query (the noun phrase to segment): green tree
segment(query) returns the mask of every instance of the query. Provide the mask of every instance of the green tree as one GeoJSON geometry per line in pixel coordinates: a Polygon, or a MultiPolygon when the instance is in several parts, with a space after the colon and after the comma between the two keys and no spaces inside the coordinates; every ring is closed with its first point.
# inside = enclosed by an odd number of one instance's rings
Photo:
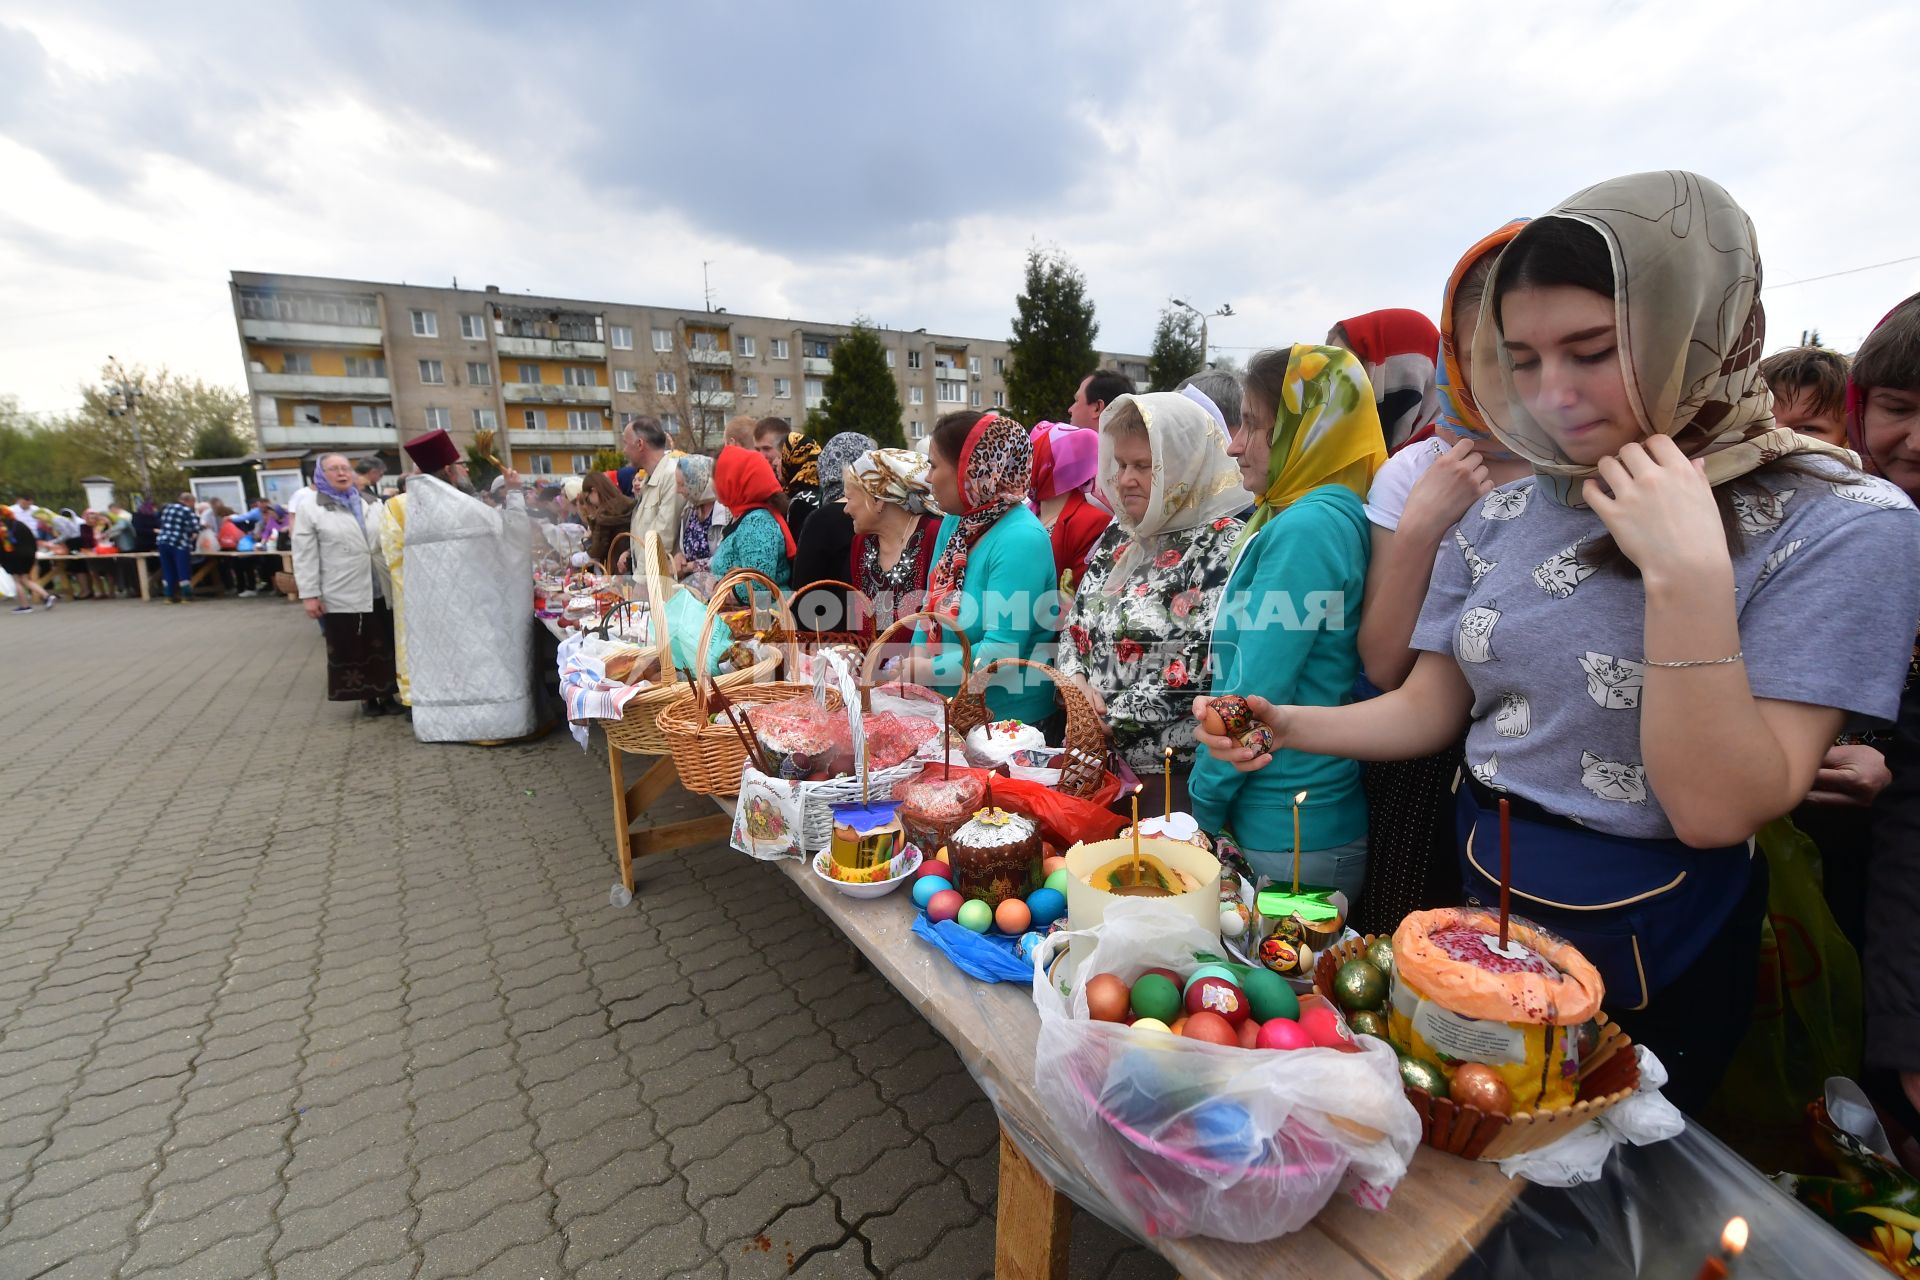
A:
{"type": "Polygon", "coordinates": [[[1166,307],[1160,311],[1148,363],[1149,389],[1156,392],[1172,391],[1187,377],[1201,370],[1203,358],[1199,325],[1191,312],[1183,308],[1166,307]]]}
{"type": "Polygon", "coordinates": [[[855,317],[852,331],[836,344],[832,352],[832,371],[825,382],[825,402],[822,409],[825,438],[850,431],[870,436],[884,447],[905,447],[906,442],[901,423],[901,407],[894,376],[887,366],[885,350],[878,336],[864,317],[855,317]]]}
{"type": "Polygon", "coordinates": [[[246,396],[241,391],[176,376],[164,368],[103,369],[101,383],[81,388],[82,405],[64,424],[89,469],[113,480],[120,494],[143,492],[141,460],[143,450],[153,489],[151,496],[164,497],[185,488],[185,474],[178,463],[194,456],[201,434],[222,427],[245,445],[237,453],[251,452],[252,431],[246,396]],[[125,412],[122,397],[105,383],[118,372],[138,391],[133,414],[125,412]]]}
{"type": "Polygon", "coordinates": [[[230,422],[218,421],[201,428],[195,438],[192,456],[197,459],[245,457],[253,452],[253,439],[250,433],[243,433],[230,422]]]}
{"type": "Polygon", "coordinates": [[[1024,291],[1017,296],[1010,346],[1011,361],[1006,374],[1009,408],[1015,417],[1024,422],[1064,418],[1080,382],[1097,368],[1095,307],[1087,293],[1084,275],[1058,250],[1035,247],[1029,250],[1026,261],[1024,291]]]}
{"type": "Polygon", "coordinates": [[[16,399],[0,396],[0,498],[9,503],[23,495],[31,495],[40,505],[78,507],[85,502],[81,478],[91,473],[87,458],[62,423],[42,421],[20,411],[16,399]]]}

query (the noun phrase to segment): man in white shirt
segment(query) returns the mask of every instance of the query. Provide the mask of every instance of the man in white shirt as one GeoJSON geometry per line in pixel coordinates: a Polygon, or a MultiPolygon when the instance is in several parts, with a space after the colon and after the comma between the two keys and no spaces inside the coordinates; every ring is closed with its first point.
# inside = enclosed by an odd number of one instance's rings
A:
{"type": "Polygon", "coordinates": [[[647,531],[656,533],[665,554],[670,557],[678,552],[686,504],[678,489],[676,462],[668,453],[670,441],[657,419],[641,415],[629,422],[622,431],[622,448],[629,462],[645,471],[645,479],[636,479],[634,486],[635,505],[630,524],[634,549],[643,546],[647,531]]]}

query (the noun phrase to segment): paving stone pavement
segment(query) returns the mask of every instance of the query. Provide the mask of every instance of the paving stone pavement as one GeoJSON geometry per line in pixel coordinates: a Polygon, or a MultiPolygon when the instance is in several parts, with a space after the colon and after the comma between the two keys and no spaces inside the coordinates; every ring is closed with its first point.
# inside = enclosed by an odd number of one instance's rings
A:
{"type": "MultiPolygon", "coordinates": [[[[416,744],[400,719],[371,719],[324,699],[324,651],[315,627],[282,602],[231,600],[177,607],[131,602],[68,603],[51,614],[0,615],[0,708],[10,747],[0,764],[10,837],[0,851],[0,1277],[437,1280],[441,1277],[971,1277],[991,1274],[997,1132],[991,1108],[954,1053],[780,875],[716,846],[642,862],[639,899],[624,912],[607,905],[613,863],[603,743],[584,755],[563,731],[533,745],[490,749],[416,744]]],[[[1165,1261],[1080,1213],[1070,1257],[1074,1277],[1169,1277],[1165,1261]]],[[[678,791],[662,802],[663,819],[706,811],[678,791]]]]}

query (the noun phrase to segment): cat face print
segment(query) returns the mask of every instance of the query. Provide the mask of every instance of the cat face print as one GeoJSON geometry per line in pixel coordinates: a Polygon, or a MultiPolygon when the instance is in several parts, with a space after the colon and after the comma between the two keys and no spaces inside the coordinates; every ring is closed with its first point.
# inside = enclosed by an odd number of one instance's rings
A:
{"type": "Polygon", "coordinates": [[[1583,751],[1581,756],[1582,784],[1598,798],[1609,801],[1634,804],[1646,803],[1647,795],[1644,765],[1605,760],[1591,752],[1583,751]]]}
{"type": "Polygon", "coordinates": [[[1640,661],[1587,651],[1580,659],[1580,664],[1586,674],[1589,695],[1598,706],[1607,709],[1633,709],[1639,707],[1642,697],[1645,665],[1640,661]]]}
{"type": "Polygon", "coordinates": [[[1531,485],[1514,489],[1500,489],[1489,493],[1482,502],[1478,513],[1483,519],[1503,521],[1515,519],[1525,512],[1532,490],[1531,485]]]}
{"type": "Polygon", "coordinates": [[[1578,585],[1598,571],[1599,565],[1583,560],[1580,555],[1580,544],[1576,544],[1551,557],[1532,571],[1532,577],[1536,584],[1553,596],[1563,599],[1571,597],[1578,585]]]}
{"type": "Polygon", "coordinates": [[[1489,573],[1497,567],[1497,562],[1484,560],[1468,540],[1460,529],[1456,526],[1453,533],[1453,540],[1461,552],[1471,575],[1471,585],[1477,585],[1489,573]]]}
{"type": "Polygon", "coordinates": [[[1731,490],[1728,495],[1739,526],[1749,536],[1759,536],[1771,533],[1779,528],[1785,517],[1787,505],[1797,491],[1789,489],[1774,493],[1767,492],[1749,493],[1731,490]]]}
{"type": "Polygon", "coordinates": [[[1863,505],[1889,509],[1901,509],[1912,505],[1903,492],[1888,482],[1877,477],[1863,477],[1855,483],[1832,483],[1830,487],[1837,497],[1863,505]]]}
{"type": "Polygon", "coordinates": [[[1490,661],[1495,657],[1491,645],[1493,632],[1501,616],[1499,609],[1489,606],[1479,606],[1463,612],[1457,631],[1455,649],[1456,657],[1462,662],[1481,663],[1490,661]]]}
{"type": "Polygon", "coordinates": [[[1526,737],[1530,730],[1531,709],[1527,697],[1517,692],[1502,692],[1494,717],[1495,732],[1501,737],[1515,739],[1526,737]]]}
{"type": "Polygon", "coordinates": [[[1762,569],[1755,582],[1756,589],[1762,585],[1798,551],[1805,543],[1806,539],[1795,539],[1784,544],[1768,555],[1763,563],[1762,569]]]}

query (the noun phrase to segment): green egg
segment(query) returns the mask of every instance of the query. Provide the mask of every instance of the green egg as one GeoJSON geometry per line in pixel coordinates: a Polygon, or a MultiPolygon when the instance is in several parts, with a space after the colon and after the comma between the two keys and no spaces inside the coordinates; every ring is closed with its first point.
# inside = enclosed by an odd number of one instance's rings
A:
{"type": "Polygon", "coordinates": [[[1245,973],[1242,989],[1248,997],[1250,1012],[1254,1019],[1263,1023],[1274,1018],[1298,1019],[1299,1014],[1299,1001],[1297,995],[1287,981],[1278,974],[1263,968],[1248,968],[1245,973]]]}
{"type": "Polygon", "coordinates": [[[1168,1024],[1180,1015],[1182,1004],[1181,990],[1174,982],[1159,974],[1145,974],[1134,984],[1131,993],[1130,1006],[1137,1018],[1152,1018],[1168,1024]]]}
{"type": "Polygon", "coordinates": [[[1387,992],[1386,974],[1365,959],[1354,959],[1343,964],[1335,974],[1331,988],[1339,1003],[1346,1011],[1377,1010],[1385,1003],[1387,992]]]}
{"type": "Polygon", "coordinates": [[[1423,1090],[1436,1099],[1448,1098],[1449,1094],[1449,1084],[1447,1076],[1439,1067],[1429,1062],[1409,1056],[1400,1056],[1399,1061],[1400,1073],[1405,1086],[1412,1089],[1423,1090]]]}
{"type": "Polygon", "coordinates": [[[1071,875],[1065,867],[1060,867],[1046,877],[1044,882],[1043,887],[1054,890],[1064,896],[1068,891],[1068,886],[1071,880],[1071,875]]]}
{"type": "Polygon", "coordinates": [[[994,912],[984,901],[973,899],[966,902],[960,907],[956,919],[961,925],[977,933],[985,933],[993,926],[994,912]]]}

